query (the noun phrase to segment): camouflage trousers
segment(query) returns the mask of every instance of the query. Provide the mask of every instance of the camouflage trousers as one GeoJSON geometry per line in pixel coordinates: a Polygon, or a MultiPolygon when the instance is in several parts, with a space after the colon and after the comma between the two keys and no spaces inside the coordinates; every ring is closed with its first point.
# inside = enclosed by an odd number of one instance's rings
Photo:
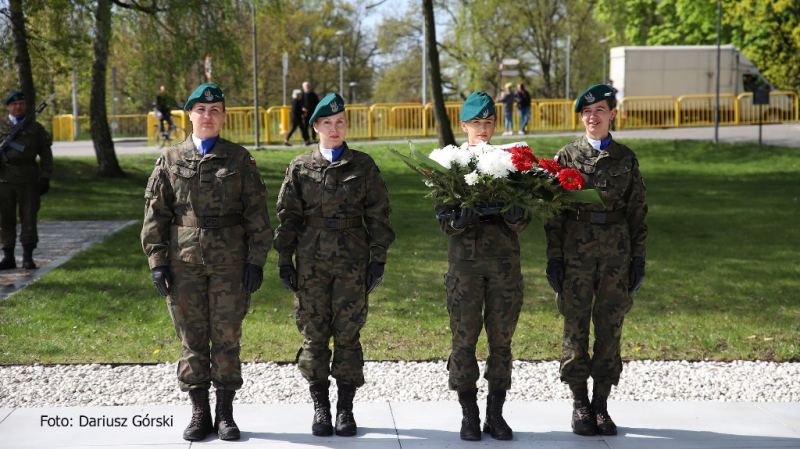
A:
{"type": "Polygon", "coordinates": [[[242,323],[249,307],[250,295],[243,289],[244,262],[209,265],[194,264],[173,260],[169,263],[173,283],[170,287],[170,294],[167,298],[168,307],[175,326],[176,333],[182,344],[182,353],[177,370],[179,384],[182,391],[201,388],[207,390],[212,383],[217,390],[237,390],[243,385],[240,357],[240,343],[242,335],[242,323]]]}
{"type": "Polygon", "coordinates": [[[524,283],[518,258],[506,258],[469,261],[452,261],[444,278],[452,339],[451,353],[448,361],[449,379],[449,388],[460,392],[476,388],[479,377],[479,369],[476,356],[476,348],[481,330],[485,327],[489,348],[484,377],[488,381],[490,391],[497,389],[508,390],[511,385],[512,357],[511,344],[523,303],[524,283]]]}
{"type": "Polygon", "coordinates": [[[360,386],[364,384],[362,347],[360,341],[360,332],[366,322],[368,310],[368,299],[366,293],[366,274],[368,261],[356,259],[314,259],[297,257],[298,289],[294,299],[296,326],[304,338],[296,359],[301,374],[311,384],[327,383],[330,375],[339,382],[360,386]],[[333,353],[328,347],[333,336],[333,353]]]}
{"type": "Polygon", "coordinates": [[[563,382],[571,385],[580,384],[592,377],[596,391],[605,396],[609,395],[612,385],[617,385],[622,371],[620,348],[621,336],[624,318],[634,304],[628,291],[630,259],[629,253],[608,257],[587,257],[585,253],[581,256],[565,253],[565,274],[562,293],[557,296],[558,311],[564,316],[564,326],[560,375],[563,382]],[[592,356],[589,355],[590,319],[594,327],[594,342],[592,356]]]}
{"type": "Polygon", "coordinates": [[[38,243],[37,217],[40,206],[40,197],[38,193],[36,182],[28,183],[11,183],[1,182],[0,187],[0,248],[14,249],[16,241],[17,205],[19,206],[19,215],[21,226],[20,241],[22,245],[38,243]]]}

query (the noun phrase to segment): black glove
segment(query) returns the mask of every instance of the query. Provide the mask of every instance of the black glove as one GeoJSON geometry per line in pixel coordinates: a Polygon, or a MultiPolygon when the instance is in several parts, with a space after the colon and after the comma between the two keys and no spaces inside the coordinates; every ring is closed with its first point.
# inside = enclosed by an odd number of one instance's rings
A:
{"type": "Polygon", "coordinates": [[[557,293],[562,293],[562,285],[564,277],[565,268],[563,259],[559,257],[548,259],[546,270],[546,275],[548,282],[553,290],[557,293]]]}
{"type": "Polygon", "coordinates": [[[451,226],[456,229],[463,229],[472,224],[478,221],[480,215],[473,209],[466,208],[456,211],[456,217],[452,220],[451,226]]]}
{"type": "Polygon", "coordinates": [[[283,265],[279,267],[279,275],[283,284],[285,288],[290,290],[294,292],[298,292],[298,277],[296,269],[293,265],[283,265]]]}
{"type": "Polygon", "coordinates": [[[38,193],[40,196],[45,194],[49,192],[50,185],[49,180],[49,178],[47,178],[41,177],[43,178],[39,178],[37,187],[38,193]]]}
{"type": "Polygon", "coordinates": [[[252,294],[256,292],[260,287],[262,283],[263,279],[263,268],[257,265],[253,264],[247,263],[245,267],[245,272],[243,282],[244,287],[247,292],[252,294]]]}
{"type": "Polygon", "coordinates": [[[381,263],[374,262],[370,262],[367,269],[367,294],[374,290],[382,281],[384,277],[385,268],[385,264],[381,263]]]}
{"type": "Polygon", "coordinates": [[[512,205],[509,209],[504,212],[502,212],[502,216],[505,221],[511,224],[515,224],[520,222],[524,215],[524,210],[520,207],[516,205],[512,205]]]}
{"type": "Polygon", "coordinates": [[[164,297],[169,296],[169,286],[171,285],[172,281],[168,266],[160,266],[152,269],[151,272],[154,283],[159,293],[164,297]]]}
{"type": "Polygon", "coordinates": [[[641,286],[645,277],[645,259],[642,257],[635,257],[631,260],[630,271],[630,282],[629,293],[632,293],[638,290],[641,286]]]}

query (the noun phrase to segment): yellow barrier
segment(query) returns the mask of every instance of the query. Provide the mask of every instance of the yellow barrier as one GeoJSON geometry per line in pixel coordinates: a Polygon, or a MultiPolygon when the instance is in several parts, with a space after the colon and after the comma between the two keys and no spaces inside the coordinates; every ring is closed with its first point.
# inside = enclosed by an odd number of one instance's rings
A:
{"type": "Polygon", "coordinates": [[[655,96],[653,97],[629,97],[623,98],[619,105],[618,113],[622,116],[619,122],[619,129],[642,128],[655,128],[676,127],[676,119],[679,115],[677,98],[670,96],[655,96]]]}
{"type": "Polygon", "coordinates": [[[761,118],[761,123],[778,123],[798,120],[798,99],[796,93],[788,91],[774,91],[770,93],[770,101],[769,105],[753,105],[752,102],[753,93],[741,93],[736,99],[739,113],[736,121],[740,124],[755,124],[759,123],[759,115],[761,118]]]}
{"type": "MultiPolygon", "coordinates": [[[[346,106],[349,124],[348,139],[367,139],[431,137],[437,135],[437,124],[433,116],[433,104],[397,103],[386,103],[369,106],[356,104],[346,106]]],[[[686,95],[679,97],[626,97],[618,104],[617,129],[695,126],[713,125],[715,96],[711,95],[686,95]]],[[[751,124],[759,122],[759,115],[763,123],[775,123],[799,120],[797,93],[776,90],[770,93],[770,104],[760,107],[752,104],[752,93],[746,93],[735,97],[729,94],[720,95],[720,123],[724,125],[751,124]]],[[[580,128],[580,116],[574,113],[574,100],[537,99],[532,102],[529,131],[570,131],[580,128]]],[[[290,106],[274,106],[267,109],[259,108],[259,143],[272,144],[282,142],[290,129],[290,106]]],[[[243,144],[254,144],[253,121],[253,107],[229,107],[221,135],[226,139],[243,144]]],[[[145,115],[122,115],[109,117],[114,136],[146,136],[152,144],[157,121],[151,112],[145,115]]],[[[53,118],[53,140],[75,140],[73,133],[73,115],[65,114],[53,118]]],[[[459,118],[462,102],[447,102],[445,106],[450,126],[456,136],[462,135],[459,118]]],[[[191,124],[185,111],[176,110],[171,112],[175,125],[184,127],[187,137],[191,132],[191,124]]],[[[89,121],[87,116],[79,116],[79,139],[89,136],[89,121]]],[[[497,103],[496,134],[504,129],[503,104],[497,103]]],[[[513,118],[515,131],[519,131],[519,118],[515,107],[513,118]]],[[[297,130],[291,140],[303,142],[301,133],[297,130]]]]}
{"type": "MultiPolygon", "coordinates": [[[[684,95],[677,99],[679,115],[679,120],[676,126],[706,126],[713,125],[715,121],[714,115],[716,103],[716,99],[715,95],[684,95]]],[[[733,125],[737,123],[738,111],[739,103],[733,94],[720,94],[720,110],[719,123],[722,125],[733,125]]]]}

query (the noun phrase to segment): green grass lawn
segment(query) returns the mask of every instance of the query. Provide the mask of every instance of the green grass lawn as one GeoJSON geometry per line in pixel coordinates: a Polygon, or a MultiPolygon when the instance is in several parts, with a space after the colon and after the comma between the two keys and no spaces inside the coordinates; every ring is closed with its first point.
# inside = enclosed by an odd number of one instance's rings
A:
{"type": "MultiPolygon", "coordinates": [[[[632,140],[627,142],[640,158],[650,205],[647,277],[626,320],[623,336],[624,359],[800,360],[800,225],[798,149],[739,144],[632,140]]],[[[156,362],[177,360],[180,350],[165,303],[154,288],[139,241],[140,224],[122,230],[0,303],[0,363],[156,362]]],[[[427,189],[411,171],[381,145],[355,145],[371,154],[380,166],[391,195],[397,241],[390,250],[385,282],[370,296],[370,315],[362,336],[366,359],[404,359],[441,360],[448,356],[449,332],[442,275],[446,270],[446,237],[439,232],[430,202],[423,197],[427,189]]],[[[58,158],[50,193],[43,198],[40,220],[142,220],[144,190],[155,156],[120,156],[120,162],[129,176],[113,180],[96,178],[94,158],[58,158]]],[[[521,235],[526,301],[514,341],[514,354],[519,359],[558,359],[560,352],[561,323],[552,293],[544,277],[545,241],[541,224],[535,223],[521,235]]],[[[292,296],[278,281],[275,253],[270,252],[263,287],[255,294],[244,328],[243,359],[292,361],[301,341],[292,317],[292,296]]],[[[268,203],[275,227],[274,206],[285,167],[298,150],[262,150],[255,154],[269,189],[268,203]]],[[[536,154],[549,157],[570,138],[544,138],[529,141],[536,154]]],[[[481,358],[487,354],[484,340],[478,345],[481,358]]],[[[422,149],[432,149],[435,144],[421,144],[422,149]]]]}

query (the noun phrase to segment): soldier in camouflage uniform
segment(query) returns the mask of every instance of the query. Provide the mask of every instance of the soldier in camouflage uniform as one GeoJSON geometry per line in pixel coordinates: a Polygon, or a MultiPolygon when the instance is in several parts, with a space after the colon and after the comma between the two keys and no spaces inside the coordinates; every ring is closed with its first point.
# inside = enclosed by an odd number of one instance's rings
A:
{"type": "MultiPolygon", "coordinates": [[[[52,141],[49,134],[42,125],[35,121],[29,121],[15,140],[15,144],[25,149],[21,152],[9,148],[6,152],[8,164],[0,162],[0,246],[3,251],[3,257],[0,261],[0,270],[17,268],[14,253],[16,238],[17,206],[18,204],[21,229],[19,238],[23,249],[22,265],[24,269],[36,269],[32,254],[38,243],[37,216],[40,206],[40,196],[49,192],[49,180],[53,170],[52,141]]],[[[0,141],[4,140],[13,130],[18,121],[22,120],[26,113],[26,104],[23,92],[13,92],[4,100],[10,115],[0,119],[0,141]]]]}
{"type": "MultiPolygon", "coordinates": [[[[512,358],[511,344],[523,303],[524,284],[521,269],[518,236],[529,224],[520,207],[514,205],[501,214],[481,216],[475,210],[465,208],[454,211],[454,218],[439,219],[441,231],[451,237],[448,252],[449,269],[444,278],[452,339],[452,346],[448,364],[450,389],[457,391],[463,414],[460,438],[466,440],[481,440],[479,412],[477,402],[477,382],[480,374],[476,356],[476,347],[481,330],[485,326],[489,349],[484,376],[489,385],[484,431],[496,439],[511,440],[514,434],[501,415],[507,390],[511,387],[512,358]]],[[[462,130],[467,134],[469,146],[490,141],[494,133],[496,118],[494,100],[483,92],[473,92],[464,103],[460,116],[462,130]]],[[[438,208],[437,213],[444,215],[446,208],[438,208]]]]}
{"type": "Polygon", "coordinates": [[[357,428],[352,412],[355,390],[364,384],[362,347],[360,341],[360,331],[366,322],[368,306],[368,294],[382,281],[388,249],[395,237],[389,218],[391,210],[388,193],[377,166],[369,155],[350,149],[344,141],[348,124],[343,99],[334,93],[324,97],[308,121],[319,133],[320,143],[314,150],[298,156],[289,165],[278,199],[276,211],[280,224],[275,233],[275,247],[279,254],[280,277],[287,288],[295,292],[294,301],[296,324],[304,339],[297,355],[298,368],[308,382],[315,410],[311,434],[322,436],[333,435],[329,396],[329,375],[336,379],[338,394],[336,425],[336,435],[351,436],[356,434],[357,428]],[[333,354],[328,347],[333,336],[333,354]]]}
{"type": "Polygon", "coordinates": [[[238,439],[241,433],[233,419],[232,403],[236,390],[242,386],[240,347],[243,320],[248,310],[251,296],[261,285],[264,265],[273,237],[266,206],[267,191],[254,159],[245,148],[218,137],[225,115],[224,96],[218,85],[208,83],[198,86],[185,105],[193,125],[193,132],[189,138],[165,151],[158,159],[146,189],[145,215],[141,238],[157,290],[165,297],[178,335],[182,343],[182,355],[177,367],[180,389],[188,392],[193,405],[193,417],[183,436],[188,440],[202,440],[215,429],[222,440],[238,439]],[[216,389],[216,415],[212,426],[208,390],[212,383],[216,389]]]}
{"type": "Polygon", "coordinates": [[[572,432],[581,435],[616,435],[616,426],[607,411],[607,401],[612,385],[618,384],[622,368],[620,349],[621,334],[624,318],[633,305],[631,294],[641,286],[644,278],[647,203],[644,183],[635,154],[627,147],[613,140],[609,132],[609,125],[616,115],[616,104],[613,87],[606,85],[593,85],[577,98],[575,112],[580,113],[587,134],[559,150],[555,159],[565,168],[577,168],[586,181],[585,188],[595,188],[605,200],[606,205],[584,204],[550,220],[545,225],[547,244],[547,279],[557,294],[558,311],[565,317],[560,375],[562,381],[569,385],[573,396],[572,432]],[[590,321],[594,323],[594,340],[593,353],[589,355],[590,321]],[[593,398],[589,403],[587,381],[590,376],[593,380],[593,398]]]}

